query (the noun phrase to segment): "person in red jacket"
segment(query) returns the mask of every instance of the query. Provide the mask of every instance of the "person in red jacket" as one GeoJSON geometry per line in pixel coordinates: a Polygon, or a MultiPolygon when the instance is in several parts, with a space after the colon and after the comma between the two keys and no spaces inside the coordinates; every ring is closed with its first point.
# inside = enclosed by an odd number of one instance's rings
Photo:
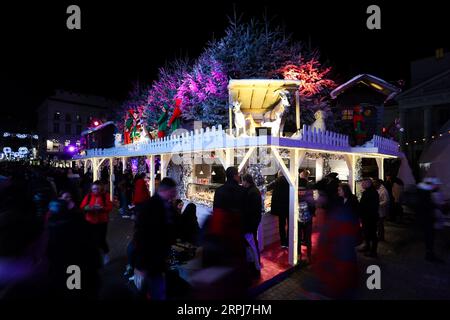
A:
{"type": "Polygon", "coordinates": [[[90,228],[98,248],[102,250],[104,254],[103,260],[106,265],[109,261],[109,247],[106,240],[107,232],[107,227],[109,219],[109,214],[112,209],[112,203],[110,200],[110,195],[104,191],[100,181],[96,181],[91,185],[91,190],[84,198],[80,206],[81,210],[85,211],[85,218],[90,228]]]}
{"type": "Polygon", "coordinates": [[[146,182],[144,178],[145,178],[145,173],[140,173],[136,175],[135,179],[133,197],[132,202],[134,206],[141,204],[146,201],[150,199],[150,193],[146,182]]]}

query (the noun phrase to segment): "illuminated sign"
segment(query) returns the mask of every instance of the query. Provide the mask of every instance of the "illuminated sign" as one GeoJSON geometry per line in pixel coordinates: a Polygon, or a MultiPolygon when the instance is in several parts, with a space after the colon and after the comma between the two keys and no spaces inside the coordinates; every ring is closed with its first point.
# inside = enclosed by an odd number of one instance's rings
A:
{"type": "Polygon", "coordinates": [[[0,160],[14,160],[26,158],[29,154],[29,151],[27,147],[20,147],[17,152],[12,151],[11,147],[4,147],[3,150],[4,151],[0,153],[0,160]]]}

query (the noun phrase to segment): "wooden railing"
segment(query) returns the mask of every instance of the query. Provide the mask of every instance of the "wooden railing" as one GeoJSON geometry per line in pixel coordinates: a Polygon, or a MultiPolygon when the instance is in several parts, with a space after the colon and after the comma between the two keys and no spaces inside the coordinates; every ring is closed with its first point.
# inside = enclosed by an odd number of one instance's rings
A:
{"type": "MultiPolygon", "coordinates": [[[[86,155],[81,157],[106,157],[135,156],[156,154],[192,152],[199,152],[218,149],[231,148],[238,148],[255,146],[274,145],[310,148],[325,150],[350,150],[349,136],[329,131],[321,131],[306,125],[301,129],[299,135],[288,138],[282,138],[263,136],[242,136],[236,137],[230,134],[220,125],[216,127],[196,129],[190,132],[184,131],[159,139],[142,141],[134,144],[122,145],[107,149],[92,149],[86,151],[86,155]]],[[[392,153],[398,151],[398,144],[394,141],[378,136],[374,136],[372,140],[364,147],[371,148],[378,148],[380,152],[386,151],[392,153]]]]}

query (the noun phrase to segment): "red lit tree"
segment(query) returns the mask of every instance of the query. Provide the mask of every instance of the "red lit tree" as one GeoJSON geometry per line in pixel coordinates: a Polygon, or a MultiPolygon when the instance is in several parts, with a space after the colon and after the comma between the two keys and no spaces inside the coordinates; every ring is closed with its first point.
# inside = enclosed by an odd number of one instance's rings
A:
{"type": "Polygon", "coordinates": [[[326,115],[326,122],[327,128],[333,128],[333,114],[330,109],[328,100],[329,94],[336,86],[336,82],[329,78],[331,70],[331,67],[323,67],[317,58],[314,56],[307,60],[301,57],[297,63],[291,62],[286,63],[286,65],[276,70],[275,74],[281,75],[284,79],[295,80],[299,80],[301,83],[299,89],[299,93],[302,113],[301,114],[302,122],[308,124],[310,124],[315,121],[314,114],[318,109],[325,111],[326,115]]]}

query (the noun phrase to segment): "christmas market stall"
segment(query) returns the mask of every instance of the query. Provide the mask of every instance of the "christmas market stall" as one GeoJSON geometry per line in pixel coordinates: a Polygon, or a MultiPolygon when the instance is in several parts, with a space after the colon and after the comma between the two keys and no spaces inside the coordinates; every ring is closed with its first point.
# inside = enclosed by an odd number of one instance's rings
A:
{"type": "MultiPolygon", "coordinates": [[[[306,164],[314,167],[314,176],[317,181],[334,167],[338,169],[341,180],[348,181],[354,192],[358,181],[358,169],[361,159],[367,158],[374,159],[377,164],[379,177],[384,178],[384,160],[396,158],[400,155],[397,142],[374,134],[362,145],[352,147],[349,142],[349,136],[327,130],[324,118],[324,113],[319,110],[315,112],[315,121],[309,125],[301,122],[302,105],[298,95],[300,81],[288,80],[253,79],[251,80],[231,80],[228,85],[228,128],[218,125],[205,127],[200,124],[194,124],[194,130],[189,131],[181,127],[168,133],[124,143],[123,139],[118,139],[114,147],[86,149],[83,155],[75,156],[75,160],[91,163],[94,180],[98,177],[98,171],[103,163],[109,164],[111,169],[116,161],[124,163],[130,158],[145,158],[148,166],[151,193],[155,193],[155,182],[157,177],[172,176],[179,185],[179,197],[198,204],[202,209],[202,214],[206,215],[210,212],[215,189],[224,182],[224,170],[230,166],[236,166],[241,173],[247,172],[253,175],[257,185],[264,197],[264,206],[263,219],[258,234],[261,249],[267,249],[279,241],[277,220],[270,214],[270,192],[266,192],[266,187],[279,172],[285,176],[289,184],[289,245],[286,264],[293,266],[298,263],[297,241],[298,198],[298,170],[306,164]]],[[[114,170],[110,170],[110,181],[114,180],[114,170]]],[[[140,136],[148,136],[141,127],[140,136]]],[[[169,115],[158,124],[170,119],[169,115]]],[[[113,195],[113,182],[110,190],[113,195]]],[[[200,224],[203,219],[199,217],[200,224]]]]}

